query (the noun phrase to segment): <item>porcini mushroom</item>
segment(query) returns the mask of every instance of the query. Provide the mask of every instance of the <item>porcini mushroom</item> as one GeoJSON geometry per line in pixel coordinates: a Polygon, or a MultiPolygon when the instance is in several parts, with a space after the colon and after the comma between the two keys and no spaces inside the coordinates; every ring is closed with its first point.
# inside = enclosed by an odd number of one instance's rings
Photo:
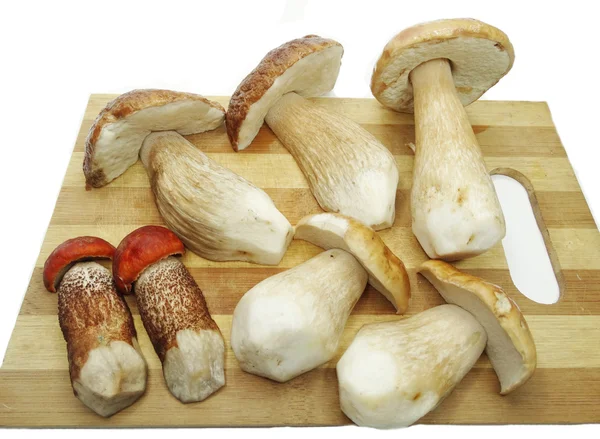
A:
{"type": "Polygon", "coordinates": [[[184,252],[183,244],[172,231],[160,226],[145,226],[133,231],[122,240],[115,253],[113,273],[118,285],[122,285],[125,291],[130,291],[135,280],[134,292],[142,321],[157,354],[163,365],[163,373],[168,390],[182,402],[202,401],[225,384],[224,367],[225,348],[223,338],[217,325],[211,317],[202,292],[184,265],[173,256],[184,252]]]}
{"type": "Polygon", "coordinates": [[[409,426],[439,405],[452,391],[473,366],[483,351],[487,338],[485,330],[470,313],[455,305],[441,305],[405,319],[381,323],[367,324],[362,327],[336,366],[341,409],[357,425],[386,429],[409,426]]]}
{"type": "Polygon", "coordinates": [[[153,131],[173,130],[183,135],[199,133],[217,128],[224,121],[224,110],[220,104],[211,101],[199,95],[168,90],[144,89],[129,92],[121,95],[109,103],[100,113],[92,126],[86,139],[83,169],[88,187],[102,187],[123,173],[138,160],[138,154],[144,140],[153,131]]]}
{"type": "Polygon", "coordinates": [[[245,179],[218,164],[177,133],[171,131],[150,134],[144,141],[140,156],[149,176],[157,207],[165,222],[183,241],[188,248],[202,257],[217,261],[238,260],[270,265],[279,264],[293,236],[293,228],[266,193],[245,179]]]}
{"type": "Polygon", "coordinates": [[[351,254],[338,249],[334,249],[322,253],[295,267],[266,279],[249,290],[240,300],[233,313],[231,340],[231,346],[242,370],[280,382],[285,382],[330,360],[334,355],[349,315],[364,290],[368,277],[366,272],[351,254]]]}
{"type": "Polygon", "coordinates": [[[338,42],[314,35],[310,35],[286,43],[268,53],[254,70],[245,78],[231,97],[226,117],[227,131],[231,144],[236,151],[248,147],[261,127],[264,120],[283,144],[294,157],[307,179],[311,191],[322,208],[327,211],[338,212],[358,219],[376,230],[392,226],[395,214],[395,200],[398,181],[398,172],[393,155],[375,137],[352,120],[319,107],[304,98],[324,94],[333,88],[339,72],[343,48],[338,42]]]}
{"type": "Polygon", "coordinates": [[[75,396],[85,405],[101,416],[107,417],[131,405],[144,393],[146,386],[147,367],[138,344],[132,316],[126,303],[116,290],[110,271],[92,260],[105,258],[112,259],[115,249],[111,244],[100,238],[86,236],[68,240],[61,244],[51,253],[44,264],[43,277],[46,288],[58,294],[58,315],[60,327],[67,345],[70,378],[75,396]]]}
{"type": "Polygon", "coordinates": [[[379,235],[371,228],[357,220],[340,214],[328,213],[308,215],[301,219],[295,228],[294,239],[305,240],[325,249],[338,248],[351,253],[365,269],[369,275],[368,283],[384,295],[394,305],[399,315],[407,311],[410,297],[410,285],[408,275],[402,262],[385,244],[379,235]]]}
{"type": "Polygon", "coordinates": [[[492,26],[473,19],[449,19],[416,25],[401,32],[389,41],[377,63],[372,76],[371,89],[375,97],[384,105],[396,111],[415,113],[416,146],[411,201],[413,231],[428,256],[435,259],[455,260],[480,254],[498,243],[505,236],[505,221],[494,187],[485,165],[482,153],[463,106],[470,104],[501,79],[511,69],[514,59],[513,47],[505,34],[492,26]]]}
{"type": "Polygon", "coordinates": [[[474,315],[485,329],[488,335],[486,350],[489,359],[500,381],[501,387],[500,394],[506,395],[524,384],[532,375],[536,367],[537,358],[536,349],[533,338],[525,319],[517,305],[501,288],[482,279],[462,272],[451,265],[442,261],[431,260],[422,264],[419,271],[434,286],[447,302],[460,306],[474,315]]]}

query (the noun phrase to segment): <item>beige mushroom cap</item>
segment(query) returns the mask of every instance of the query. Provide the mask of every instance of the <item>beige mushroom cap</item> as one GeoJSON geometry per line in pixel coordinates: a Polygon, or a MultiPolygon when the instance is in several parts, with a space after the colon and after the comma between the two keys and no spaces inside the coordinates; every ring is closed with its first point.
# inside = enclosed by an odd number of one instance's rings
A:
{"type": "Polygon", "coordinates": [[[526,322],[518,306],[500,287],[468,274],[461,272],[450,264],[437,260],[429,260],[421,265],[419,272],[430,281],[447,302],[460,306],[475,316],[485,329],[488,335],[488,341],[486,351],[492,365],[498,376],[501,386],[500,394],[507,394],[524,384],[532,375],[536,367],[537,360],[536,349],[532,335],[526,322]]]}
{"type": "Polygon", "coordinates": [[[502,78],[512,67],[514,60],[514,49],[505,33],[494,27],[475,19],[445,19],[415,25],[400,32],[387,43],[375,67],[371,82],[372,93],[379,102],[395,111],[413,113],[413,92],[409,77],[412,69],[429,60],[443,58],[450,59],[455,86],[460,100],[465,106],[475,101],[502,78]]]}
{"type": "Polygon", "coordinates": [[[381,238],[373,229],[354,219],[340,214],[332,213],[321,213],[307,216],[301,219],[295,228],[294,239],[304,240],[327,250],[334,248],[345,250],[353,255],[369,274],[369,283],[386,297],[394,306],[399,314],[403,314],[407,310],[410,298],[410,283],[404,264],[385,244],[381,238]]]}
{"type": "Polygon", "coordinates": [[[339,73],[343,49],[340,43],[314,35],[309,35],[304,37],[287,42],[268,53],[257,66],[241,83],[231,97],[226,117],[227,131],[232,146],[236,151],[244,149],[249,145],[257,134],[269,109],[284,94],[294,92],[304,97],[319,96],[333,89],[339,73]]]}
{"type": "Polygon", "coordinates": [[[83,168],[87,187],[102,187],[122,174],[138,160],[138,154],[144,140],[151,132],[173,130],[183,135],[199,133],[216,128],[222,124],[225,112],[222,106],[199,95],[168,90],[144,89],[127,92],[111,101],[99,114],[91,128],[86,140],[83,168]]]}

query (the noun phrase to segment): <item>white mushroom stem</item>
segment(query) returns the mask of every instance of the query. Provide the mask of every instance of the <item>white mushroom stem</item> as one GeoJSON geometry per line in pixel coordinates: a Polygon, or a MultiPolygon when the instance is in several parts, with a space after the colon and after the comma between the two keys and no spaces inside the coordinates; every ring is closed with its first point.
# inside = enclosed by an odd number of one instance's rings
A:
{"type": "Polygon", "coordinates": [[[414,91],[414,107],[416,134],[416,150],[411,201],[412,205],[413,231],[430,258],[454,260],[477,255],[489,249],[502,239],[505,233],[504,217],[491,179],[486,169],[481,151],[463,105],[459,99],[453,79],[450,62],[446,59],[434,59],[421,64],[412,70],[410,78],[414,91]]]}
{"type": "Polygon", "coordinates": [[[398,182],[398,171],[393,155],[372,135],[358,124],[348,118],[324,109],[295,93],[290,92],[281,97],[271,108],[265,118],[266,123],[294,157],[307,179],[312,192],[320,205],[325,211],[336,212],[355,218],[376,230],[391,227],[395,216],[395,199],[398,182]]]}

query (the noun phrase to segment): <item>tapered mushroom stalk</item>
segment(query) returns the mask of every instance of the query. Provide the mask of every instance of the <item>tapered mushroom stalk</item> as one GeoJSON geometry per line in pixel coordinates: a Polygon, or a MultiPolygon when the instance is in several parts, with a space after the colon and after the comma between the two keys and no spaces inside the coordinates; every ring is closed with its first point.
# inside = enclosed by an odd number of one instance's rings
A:
{"type": "Polygon", "coordinates": [[[113,274],[123,292],[131,291],[133,281],[136,300],[142,321],[157,354],[163,365],[163,374],[168,388],[173,395],[182,402],[202,401],[225,384],[224,369],[224,341],[218,326],[211,317],[202,292],[184,265],[173,256],[184,252],[184,246],[174,233],[163,227],[145,226],[134,231],[125,237],[116,250],[113,268],[113,274]]]}
{"type": "Polygon", "coordinates": [[[505,34],[493,27],[476,20],[458,19],[436,21],[415,26],[401,32],[387,44],[373,74],[371,87],[374,95],[383,104],[397,111],[415,113],[416,146],[411,201],[413,232],[429,257],[453,260],[474,256],[486,251],[500,241],[505,235],[504,217],[492,182],[486,168],[480,148],[469,121],[464,107],[478,98],[511,69],[514,58],[513,48],[505,34]]]}
{"type": "Polygon", "coordinates": [[[74,393],[84,404],[99,415],[107,417],[131,405],[144,393],[146,386],[147,367],[138,344],[132,316],[126,303],[117,292],[110,271],[92,260],[97,259],[112,259],[116,248],[100,238],[85,236],[69,240],[58,246],[49,256],[44,265],[43,279],[47,290],[58,293],[58,314],[59,322],[67,347],[70,377],[74,393]]]}
{"type": "Polygon", "coordinates": [[[327,110],[309,101],[304,97],[321,95],[332,89],[338,76],[343,50],[341,45],[335,41],[312,35],[288,42],[268,53],[253,72],[246,77],[232,96],[226,116],[227,131],[234,150],[244,149],[252,142],[264,120],[295,159],[307,179],[311,191],[322,208],[327,211],[340,213],[357,219],[376,230],[391,227],[395,216],[395,200],[398,181],[398,171],[393,155],[375,137],[352,120],[327,110]]]}

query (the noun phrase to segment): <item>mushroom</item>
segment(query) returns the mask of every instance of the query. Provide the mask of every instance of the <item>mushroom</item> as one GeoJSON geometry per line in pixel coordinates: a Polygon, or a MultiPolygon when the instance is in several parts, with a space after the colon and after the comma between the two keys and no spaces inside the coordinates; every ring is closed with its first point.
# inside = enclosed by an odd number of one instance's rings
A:
{"type": "Polygon", "coordinates": [[[483,351],[487,337],[485,330],[470,313],[455,305],[441,305],[402,320],[363,325],[336,367],[339,386],[340,405],[343,412],[357,425],[386,429],[409,426],[438,406],[452,391],[473,366],[483,351]]]}
{"type": "Polygon", "coordinates": [[[326,110],[303,97],[322,95],[333,88],[339,72],[343,48],[338,42],[314,35],[310,35],[286,43],[268,53],[259,64],[241,83],[231,98],[226,117],[227,131],[231,144],[236,151],[247,148],[257,134],[264,120],[295,159],[307,179],[311,191],[322,208],[327,211],[337,212],[356,218],[377,230],[393,226],[395,214],[395,200],[398,181],[398,171],[393,155],[376,138],[355,122],[340,115],[326,110]]]}
{"type": "Polygon", "coordinates": [[[285,382],[330,360],[334,355],[347,320],[354,306],[360,297],[366,285],[368,274],[351,254],[338,249],[333,249],[322,253],[291,269],[264,280],[248,291],[240,300],[233,313],[231,336],[231,346],[242,370],[280,382],[285,382]]]}
{"type": "Polygon", "coordinates": [[[122,240],[116,251],[113,266],[113,277],[125,293],[130,291],[135,280],[134,292],[142,321],[157,354],[163,366],[163,373],[167,387],[176,398],[185,403],[203,400],[225,384],[224,369],[225,348],[223,338],[217,325],[211,317],[202,292],[184,265],[174,255],[184,254],[184,245],[173,232],[161,226],[145,226],[133,231],[122,240]]]}
{"type": "Polygon", "coordinates": [[[144,141],[140,156],[149,176],[157,207],[165,222],[182,240],[189,249],[207,259],[219,261],[238,260],[270,265],[279,264],[293,236],[292,226],[265,192],[243,178],[215,162],[176,132],[171,131],[149,134],[144,141]]]}
{"type": "Polygon", "coordinates": [[[325,249],[338,248],[351,253],[369,274],[368,283],[384,295],[394,306],[399,314],[405,313],[408,307],[410,296],[410,285],[408,275],[402,262],[386,245],[374,230],[357,220],[336,213],[322,213],[307,216],[301,219],[295,228],[294,239],[304,240],[325,249]]]}
{"type": "Polygon", "coordinates": [[[85,155],[83,167],[87,187],[102,187],[123,173],[138,160],[138,154],[144,140],[153,131],[174,130],[183,135],[199,133],[217,128],[224,121],[224,110],[220,104],[211,101],[199,95],[168,90],[145,89],[131,91],[121,95],[109,103],[100,113],[90,129],[85,146],[85,155]]]}
{"type": "Polygon", "coordinates": [[[511,69],[514,59],[513,47],[505,34],[492,26],[473,19],[449,19],[416,25],[401,32],[389,41],[377,63],[372,76],[371,89],[375,97],[384,105],[396,111],[415,113],[416,146],[411,201],[413,231],[429,258],[455,260],[483,253],[501,240],[505,234],[505,221],[494,187],[485,165],[482,153],[463,106],[470,104],[502,78],[511,69]]]}
{"type": "Polygon", "coordinates": [[[422,264],[419,271],[434,286],[447,302],[460,306],[474,315],[485,329],[488,335],[486,353],[500,381],[501,387],[500,394],[506,395],[524,384],[532,375],[536,367],[537,358],[536,349],[533,338],[525,319],[517,305],[499,286],[487,282],[480,278],[461,272],[451,265],[442,261],[431,260],[422,264]]]}
{"type": "Polygon", "coordinates": [[[101,416],[108,417],[134,403],[144,392],[146,387],[147,367],[138,344],[132,316],[126,303],[117,292],[109,270],[92,259],[112,259],[115,249],[111,244],[100,238],[85,236],[68,240],[57,247],[48,257],[45,263],[43,273],[44,284],[48,291],[58,293],[58,319],[67,347],[70,379],[75,396],[86,406],[101,416]]]}

